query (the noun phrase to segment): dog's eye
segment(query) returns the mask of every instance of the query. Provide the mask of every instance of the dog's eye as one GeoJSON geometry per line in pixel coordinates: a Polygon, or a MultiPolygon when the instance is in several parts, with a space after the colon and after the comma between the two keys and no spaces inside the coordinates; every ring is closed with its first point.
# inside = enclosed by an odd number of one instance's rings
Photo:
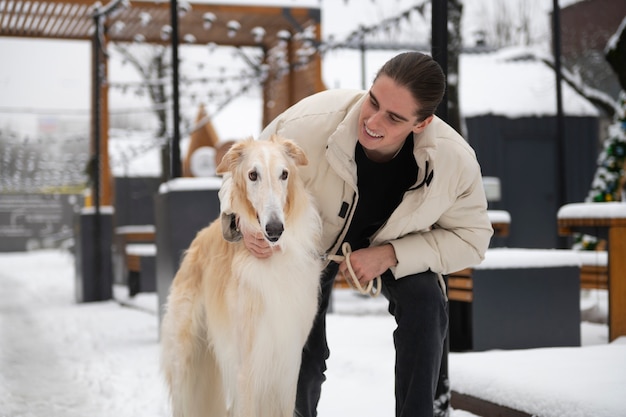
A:
{"type": "Polygon", "coordinates": [[[280,179],[284,181],[285,180],[288,178],[288,172],[287,170],[283,170],[281,175],[280,178],[280,179]]]}
{"type": "Polygon", "coordinates": [[[250,171],[248,175],[249,180],[254,181],[256,181],[258,178],[258,173],[255,171],[250,171]]]}

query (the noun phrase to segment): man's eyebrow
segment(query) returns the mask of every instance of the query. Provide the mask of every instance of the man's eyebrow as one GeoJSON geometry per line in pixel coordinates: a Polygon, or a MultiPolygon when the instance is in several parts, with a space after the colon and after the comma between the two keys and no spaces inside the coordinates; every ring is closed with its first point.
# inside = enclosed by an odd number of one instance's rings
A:
{"type": "MultiPolygon", "coordinates": [[[[406,122],[407,121],[409,121],[410,120],[401,115],[394,112],[390,112],[388,111],[389,114],[396,118],[406,122]]],[[[379,103],[379,101],[370,89],[369,93],[370,97],[377,103],[379,103]]]]}

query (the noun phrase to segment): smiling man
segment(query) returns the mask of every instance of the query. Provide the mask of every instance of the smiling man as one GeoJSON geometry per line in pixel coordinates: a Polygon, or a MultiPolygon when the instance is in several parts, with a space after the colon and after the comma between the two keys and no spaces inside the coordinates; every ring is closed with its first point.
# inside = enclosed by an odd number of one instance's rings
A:
{"type": "MultiPolygon", "coordinates": [[[[378,276],[382,277],[382,292],[389,301],[389,310],[397,322],[394,340],[396,351],[396,417],[427,417],[433,415],[435,393],[448,323],[447,309],[443,275],[481,263],[493,232],[488,216],[480,168],[473,150],[458,133],[434,114],[444,94],[445,80],[441,68],[430,56],[416,52],[407,52],[392,58],[379,71],[369,91],[328,90],[306,98],[285,111],[264,129],[260,139],[266,139],[275,133],[295,141],[303,148],[310,162],[301,171],[308,191],[315,197],[323,222],[322,255],[339,255],[344,241],[352,246],[351,265],[360,284],[364,286],[378,276]]],[[[315,417],[329,351],[326,340],[325,320],[334,280],[338,272],[347,274],[347,263],[329,261],[321,277],[321,292],[318,314],[303,352],[295,414],[302,417],[315,417]]],[[[271,257],[274,249],[263,236],[243,235],[246,246],[258,258],[271,257]]],[[[227,227],[223,234],[231,240],[236,233],[227,227]]],[[[223,222],[226,226],[237,222],[223,222]]]]}

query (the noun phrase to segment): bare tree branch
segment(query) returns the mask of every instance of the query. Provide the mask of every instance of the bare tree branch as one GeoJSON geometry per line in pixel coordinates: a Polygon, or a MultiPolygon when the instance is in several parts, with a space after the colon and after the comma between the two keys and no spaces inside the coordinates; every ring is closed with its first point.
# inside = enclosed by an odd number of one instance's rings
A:
{"type": "MultiPolygon", "coordinates": [[[[611,96],[604,92],[596,89],[587,85],[578,77],[562,66],[562,74],[563,80],[579,94],[584,97],[596,106],[600,108],[611,118],[615,115],[618,110],[618,104],[611,96]]],[[[551,56],[534,54],[534,57],[547,65],[554,70],[555,66],[551,56]]]]}

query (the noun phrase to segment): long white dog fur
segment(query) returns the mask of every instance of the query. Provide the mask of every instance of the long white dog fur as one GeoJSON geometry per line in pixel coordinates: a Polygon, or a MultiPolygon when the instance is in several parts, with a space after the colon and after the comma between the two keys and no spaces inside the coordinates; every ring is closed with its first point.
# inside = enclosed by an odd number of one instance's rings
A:
{"type": "Polygon", "coordinates": [[[268,141],[247,140],[237,143],[226,154],[216,169],[228,179],[222,187],[228,187],[226,206],[238,215],[238,228],[245,233],[263,233],[268,241],[278,246],[271,257],[260,260],[250,254],[241,241],[228,243],[223,237],[221,223],[218,219],[199,232],[186,252],[171,287],[161,328],[162,368],[170,392],[173,417],[293,417],[297,382],[303,346],[310,331],[317,307],[321,266],[319,255],[320,220],[311,198],[298,175],[297,167],[309,163],[303,151],[292,141],[274,136],[268,141]]]}

